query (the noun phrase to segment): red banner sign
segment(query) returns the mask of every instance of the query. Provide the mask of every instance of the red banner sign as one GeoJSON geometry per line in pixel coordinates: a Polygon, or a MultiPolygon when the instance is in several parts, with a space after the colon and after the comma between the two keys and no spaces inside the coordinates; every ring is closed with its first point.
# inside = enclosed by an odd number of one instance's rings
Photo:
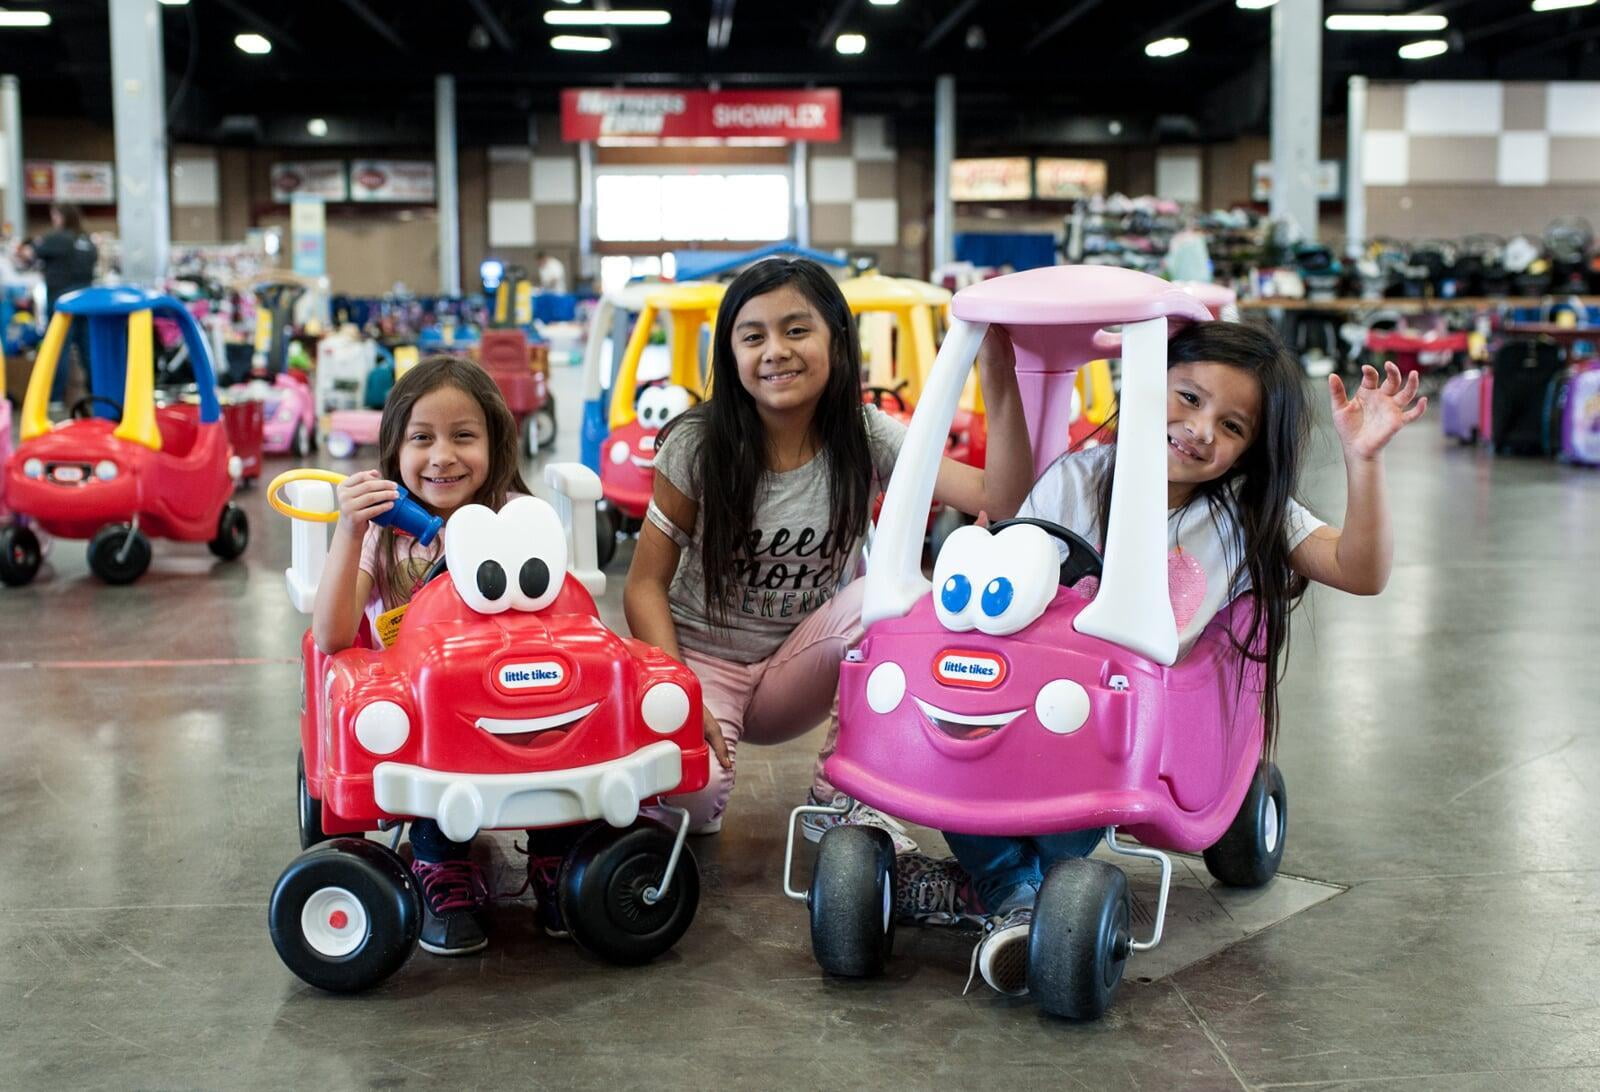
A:
{"type": "Polygon", "coordinates": [[[840,97],[838,89],[729,91],[567,89],[562,94],[562,138],[567,141],[597,140],[606,137],[691,138],[747,138],[754,137],[831,142],[840,140],[840,97]]]}

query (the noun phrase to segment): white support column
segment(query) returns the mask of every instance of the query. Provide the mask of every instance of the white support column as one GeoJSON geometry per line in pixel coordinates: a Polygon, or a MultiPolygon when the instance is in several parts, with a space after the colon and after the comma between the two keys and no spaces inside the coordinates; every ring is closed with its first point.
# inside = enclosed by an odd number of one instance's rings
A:
{"type": "Polygon", "coordinates": [[[0,173],[3,178],[4,200],[3,211],[0,216],[10,226],[14,238],[22,238],[26,234],[21,113],[20,106],[20,83],[15,75],[2,75],[0,79],[0,135],[4,147],[5,161],[0,173]]]}
{"type": "Polygon", "coordinates": [[[809,161],[808,142],[799,139],[793,144],[791,158],[792,176],[793,236],[798,246],[807,247],[811,246],[810,235],[808,181],[809,161]]]}
{"type": "Polygon", "coordinates": [[[167,271],[170,236],[163,52],[160,13],[156,0],[111,0],[109,5],[116,160],[115,170],[122,276],[126,282],[154,288],[167,271]]]}
{"type": "Polygon", "coordinates": [[[1322,0],[1281,0],[1272,10],[1272,92],[1271,137],[1273,176],[1270,212],[1273,219],[1292,221],[1307,241],[1316,242],[1318,231],[1318,208],[1316,180],[1321,124],[1321,70],[1322,0]]]}
{"type": "Polygon", "coordinates": [[[956,143],[955,80],[952,75],[941,75],[936,79],[934,113],[934,200],[932,265],[936,268],[954,260],[953,226],[954,214],[951,192],[951,175],[956,143]]]}
{"type": "Polygon", "coordinates": [[[1353,259],[1361,257],[1367,232],[1364,173],[1364,139],[1366,130],[1368,80],[1363,76],[1351,76],[1348,82],[1348,134],[1344,185],[1346,257],[1353,259]]]}
{"type": "Polygon", "coordinates": [[[438,75],[436,79],[436,170],[439,252],[439,271],[440,293],[455,297],[461,294],[459,207],[455,87],[452,75],[438,75]]]}
{"type": "Polygon", "coordinates": [[[579,208],[578,231],[579,267],[581,276],[593,279],[598,290],[599,274],[598,264],[594,259],[595,192],[594,145],[593,141],[579,141],[579,208]]]}

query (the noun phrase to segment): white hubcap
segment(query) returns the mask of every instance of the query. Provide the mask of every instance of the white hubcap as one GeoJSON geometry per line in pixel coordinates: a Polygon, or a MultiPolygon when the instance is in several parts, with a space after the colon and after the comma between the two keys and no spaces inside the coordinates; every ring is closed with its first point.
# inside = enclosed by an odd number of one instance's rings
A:
{"type": "Polygon", "coordinates": [[[328,958],[341,958],[354,952],[366,939],[368,932],[368,917],[359,900],[347,889],[340,887],[325,887],[315,892],[304,904],[301,916],[302,933],[308,945],[318,954],[328,958]]]}
{"type": "Polygon", "coordinates": [[[892,872],[886,872],[883,877],[883,932],[887,934],[891,921],[893,906],[894,882],[892,872]]]}
{"type": "Polygon", "coordinates": [[[1269,855],[1275,852],[1279,843],[1280,827],[1279,811],[1276,798],[1269,796],[1264,810],[1265,834],[1264,840],[1266,851],[1269,855]]]}

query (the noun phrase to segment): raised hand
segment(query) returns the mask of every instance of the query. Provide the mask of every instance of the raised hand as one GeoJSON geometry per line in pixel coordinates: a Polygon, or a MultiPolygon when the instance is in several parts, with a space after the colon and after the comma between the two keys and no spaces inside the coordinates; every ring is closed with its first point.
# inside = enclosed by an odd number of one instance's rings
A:
{"type": "Polygon", "coordinates": [[[355,534],[364,533],[366,525],[374,518],[391,509],[398,495],[395,483],[382,478],[378,470],[365,470],[349,476],[336,487],[341,527],[355,534]]]}
{"type": "Polygon", "coordinates": [[[1386,362],[1384,376],[1381,380],[1377,369],[1369,365],[1362,366],[1362,381],[1352,397],[1348,397],[1343,381],[1337,374],[1329,377],[1333,423],[1347,457],[1369,460],[1375,458],[1402,428],[1420,418],[1426,409],[1427,398],[1417,398],[1419,375],[1413,371],[1402,384],[1399,368],[1392,362],[1386,362]]]}

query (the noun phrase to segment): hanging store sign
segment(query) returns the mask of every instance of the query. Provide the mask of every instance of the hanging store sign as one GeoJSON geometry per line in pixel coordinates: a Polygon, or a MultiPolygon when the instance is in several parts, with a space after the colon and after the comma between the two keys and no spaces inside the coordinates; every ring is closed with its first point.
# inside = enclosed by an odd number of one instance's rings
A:
{"type": "Polygon", "coordinates": [[[1040,200],[1073,200],[1105,194],[1107,182],[1107,165],[1103,160],[1039,158],[1034,163],[1035,195],[1040,200]]]}
{"type": "Polygon", "coordinates": [[[294,273],[304,276],[319,277],[326,275],[326,224],[325,203],[319,198],[299,194],[290,200],[291,218],[292,264],[294,273]]]}
{"type": "Polygon", "coordinates": [[[344,201],[348,199],[344,161],[330,160],[325,161],[291,162],[275,163],[271,169],[271,191],[274,202],[286,203],[296,196],[310,196],[326,201],[344,201]]]}
{"type": "Polygon", "coordinates": [[[88,205],[110,205],[116,202],[113,164],[104,162],[28,160],[24,165],[25,200],[39,203],[62,201],[88,205]]]}
{"type": "Polygon", "coordinates": [[[350,165],[350,200],[358,202],[434,203],[435,199],[435,164],[424,161],[371,160],[353,160],[350,165]]]}
{"type": "Polygon", "coordinates": [[[1027,200],[1032,196],[1031,161],[1025,157],[956,159],[951,164],[951,198],[956,201],[982,201],[1027,200]]]}
{"type": "Polygon", "coordinates": [[[645,137],[663,139],[706,138],[770,138],[831,142],[840,140],[840,97],[837,89],[732,91],[567,89],[562,94],[562,138],[567,141],[592,141],[607,137],[645,137]]]}

